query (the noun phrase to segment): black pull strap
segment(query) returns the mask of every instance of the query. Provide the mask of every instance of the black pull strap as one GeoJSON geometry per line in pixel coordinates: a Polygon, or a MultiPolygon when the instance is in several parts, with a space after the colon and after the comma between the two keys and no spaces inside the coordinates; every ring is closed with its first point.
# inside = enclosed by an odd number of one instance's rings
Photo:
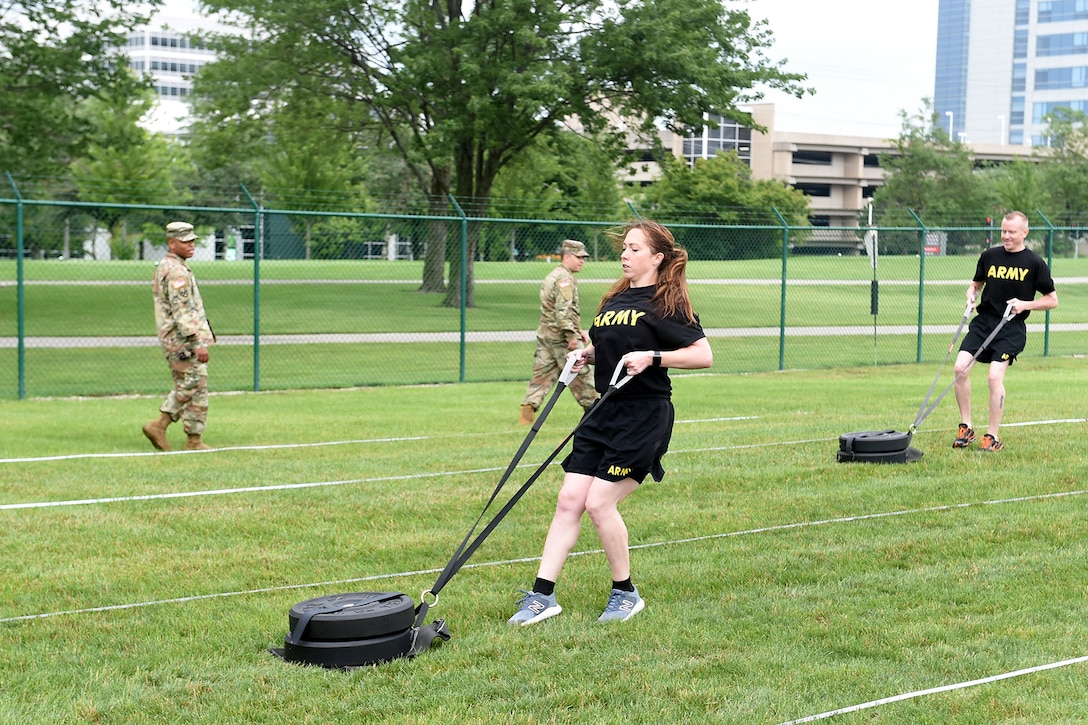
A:
{"type": "MultiPolygon", "coordinates": [[[[614,373],[608,389],[583,416],[572,430],[498,512],[484,527],[472,542],[468,543],[476,527],[475,524],[445,567],[432,587],[424,593],[417,611],[416,626],[420,626],[430,606],[426,601],[426,594],[437,595],[459,570],[547,468],[590,417],[595,413],[608,398],[632,378],[627,376],[616,382],[625,363],[621,360],[614,373]]],[[[499,491],[495,491],[484,510],[490,505],[499,491]]],[[[562,389],[557,387],[557,393],[549,403],[549,407],[562,389]]],[[[516,460],[525,452],[520,450],[516,460]]],[[[483,519],[482,512],[476,523],[483,519]]],[[[503,477],[500,486],[504,483],[507,476],[503,477]]],[[[507,474],[512,470],[512,466],[507,469],[507,474]]]]}
{"type": "Polygon", "coordinates": [[[920,407],[914,423],[912,425],[912,429],[917,427],[922,419],[922,414],[928,405],[933,392],[947,362],[956,344],[963,329],[969,318],[971,310],[971,306],[967,305],[962,318],[957,328],[943,360],[923,402],[920,407]]]}
{"type": "MultiPolygon", "coordinates": [[[[935,410],[937,406],[963,375],[954,376],[952,381],[927,408],[925,401],[914,422],[910,428],[912,434],[922,422],[935,410]]],[[[980,346],[972,357],[967,369],[974,363],[1006,323],[1014,317],[1011,311],[1011,305],[1007,305],[1005,312],[997,325],[980,346]]],[[[936,378],[930,390],[931,393],[936,383],[936,378]]],[[[949,349],[949,354],[955,343],[955,339],[949,349]]],[[[962,329],[963,322],[959,328],[962,329]]],[[[959,330],[956,335],[958,339],[959,330]]],[[[948,357],[946,352],[946,362],[948,357]]],[[[965,313],[965,321],[967,316],[965,313]]],[[[927,394],[927,402],[929,397],[927,394]]]]}
{"type": "Polygon", "coordinates": [[[417,609],[416,627],[420,627],[429,607],[425,600],[425,595],[429,593],[436,596],[441,589],[456,572],[455,566],[476,529],[519,463],[566,386],[562,379],[558,383],[551,397],[542,409],[526,437],[504,472],[488,500],[470,529],[455,551],[453,556],[440,574],[437,581],[421,598],[421,603],[417,609]]]}

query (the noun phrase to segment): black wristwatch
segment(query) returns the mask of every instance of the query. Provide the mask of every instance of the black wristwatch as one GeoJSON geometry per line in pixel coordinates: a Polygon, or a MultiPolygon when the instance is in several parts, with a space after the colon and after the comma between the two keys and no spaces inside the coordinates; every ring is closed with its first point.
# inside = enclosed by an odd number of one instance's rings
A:
{"type": "Polygon", "coordinates": [[[657,368],[661,367],[661,361],[662,357],[660,351],[653,351],[653,361],[652,363],[653,367],[657,368]]]}

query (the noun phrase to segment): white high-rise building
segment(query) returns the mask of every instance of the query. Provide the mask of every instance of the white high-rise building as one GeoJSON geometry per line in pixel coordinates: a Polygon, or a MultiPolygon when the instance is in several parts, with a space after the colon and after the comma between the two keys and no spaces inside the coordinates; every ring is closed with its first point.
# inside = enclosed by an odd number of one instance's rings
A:
{"type": "Polygon", "coordinates": [[[1088,0],[941,0],[939,7],[934,103],[940,124],[954,137],[973,143],[1035,145],[1046,144],[1044,116],[1060,106],[1088,112],[1088,0]]]}
{"type": "Polygon", "coordinates": [[[153,78],[158,101],[154,110],[142,121],[149,130],[171,136],[183,135],[189,122],[190,108],[188,101],[192,91],[192,77],[206,64],[215,60],[214,52],[199,42],[189,39],[192,33],[202,30],[226,31],[230,29],[207,18],[200,17],[191,5],[183,1],[168,3],[162,11],[154,16],[149,24],[130,33],[124,51],[129,59],[130,65],[137,73],[149,73],[153,78]]]}

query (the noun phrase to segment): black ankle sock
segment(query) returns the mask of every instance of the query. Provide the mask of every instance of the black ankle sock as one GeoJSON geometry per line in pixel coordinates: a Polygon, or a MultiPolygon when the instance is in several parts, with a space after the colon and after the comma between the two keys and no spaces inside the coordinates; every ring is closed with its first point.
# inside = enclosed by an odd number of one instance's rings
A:
{"type": "Polygon", "coordinates": [[[635,588],[631,581],[630,577],[625,580],[621,582],[613,581],[612,584],[612,588],[615,589],[627,592],[634,592],[635,588]]]}
{"type": "Polygon", "coordinates": [[[552,595],[554,592],[555,582],[554,582],[538,577],[535,581],[533,588],[534,592],[546,595],[552,595]]]}

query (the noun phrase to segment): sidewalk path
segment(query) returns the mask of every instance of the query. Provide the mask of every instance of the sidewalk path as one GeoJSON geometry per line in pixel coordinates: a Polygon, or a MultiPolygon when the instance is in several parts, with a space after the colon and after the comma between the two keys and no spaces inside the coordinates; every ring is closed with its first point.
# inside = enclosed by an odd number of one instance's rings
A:
{"type": "MultiPolygon", "coordinates": [[[[271,334],[260,336],[261,345],[364,344],[442,343],[457,343],[461,340],[459,332],[420,332],[416,333],[271,334]]],[[[26,337],[25,348],[114,348],[159,347],[158,338],[149,336],[105,336],[101,337],[26,337]]],[[[862,335],[873,335],[873,326],[820,326],[816,327],[786,327],[786,337],[824,337],[862,335]]],[[[466,332],[465,341],[471,343],[508,342],[523,343],[535,342],[535,331],[494,331],[490,332],[466,332]]],[[[706,328],[705,332],[708,338],[779,337],[779,327],[757,328],[706,328]]],[[[878,336],[901,335],[916,335],[917,327],[913,325],[890,325],[876,327],[878,336]]],[[[253,335],[223,335],[218,338],[217,345],[236,346],[252,346],[253,335]]],[[[1050,327],[1051,332],[1082,331],[1088,330],[1088,323],[1052,323],[1050,327]]],[[[951,334],[956,331],[957,325],[924,325],[922,334],[951,334]]],[[[17,337],[1,337],[0,350],[17,348],[17,337]]],[[[1043,323],[1028,323],[1029,332],[1043,332],[1043,323]]]]}

